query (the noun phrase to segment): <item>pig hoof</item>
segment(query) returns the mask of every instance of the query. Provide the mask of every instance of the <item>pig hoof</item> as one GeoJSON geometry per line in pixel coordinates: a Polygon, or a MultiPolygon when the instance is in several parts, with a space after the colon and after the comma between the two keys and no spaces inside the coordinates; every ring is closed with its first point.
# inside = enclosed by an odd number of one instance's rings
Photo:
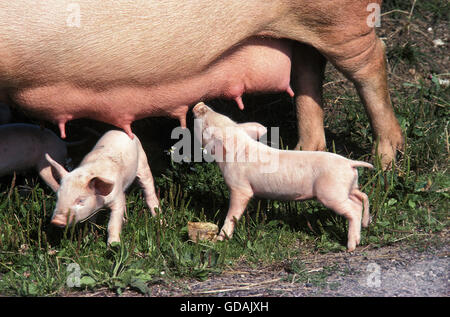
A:
{"type": "Polygon", "coordinates": [[[322,138],[324,139],[316,142],[311,141],[309,142],[304,142],[301,140],[299,140],[297,144],[294,149],[294,150],[311,151],[326,151],[326,147],[325,138],[322,138]]]}
{"type": "Polygon", "coordinates": [[[224,241],[225,239],[226,238],[222,235],[217,235],[214,240],[215,241],[224,241]]]}
{"type": "Polygon", "coordinates": [[[120,243],[120,239],[118,238],[108,238],[107,244],[110,246],[114,246],[114,244],[116,244],[120,243]]]}
{"type": "Polygon", "coordinates": [[[218,235],[217,235],[215,239],[213,240],[216,241],[222,241],[229,240],[231,237],[223,233],[222,233],[218,235]]]}
{"type": "Polygon", "coordinates": [[[354,242],[350,243],[348,243],[347,248],[347,252],[351,252],[355,251],[356,247],[356,243],[354,242]]]}
{"type": "MultiPolygon", "coordinates": [[[[401,138],[400,141],[394,142],[388,141],[390,140],[384,141],[385,142],[381,141],[380,142],[378,146],[378,151],[377,155],[380,157],[381,165],[383,170],[388,170],[392,169],[392,164],[396,162],[396,154],[400,153],[401,155],[403,146],[403,141],[401,138]]],[[[375,147],[374,149],[373,153],[374,151],[375,153],[375,147]]]]}
{"type": "Polygon", "coordinates": [[[164,218],[161,218],[159,221],[159,225],[162,227],[167,227],[169,226],[167,222],[164,218]]]}

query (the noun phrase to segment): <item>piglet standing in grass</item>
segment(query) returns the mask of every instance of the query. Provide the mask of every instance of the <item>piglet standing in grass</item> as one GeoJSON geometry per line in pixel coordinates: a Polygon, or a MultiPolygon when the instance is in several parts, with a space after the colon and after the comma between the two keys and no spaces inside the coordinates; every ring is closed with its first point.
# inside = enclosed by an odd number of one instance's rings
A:
{"type": "Polygon", "coordinates": [[[57,192],[57,201],[51,223],[57,226],[63,227],[69,224],[79,222],[89,218],[102,208],[107,207],[111,209],[111,213],[108,228],[108,243],[119,242],[122,225],[126,208],[125,190],[129,187],[136,177],[144,190],[146,202],[151,211],[152,215],[156,215],[155,208],[159,206],[159,202],[155,192],[153,179],[146,155],[138,138],[134,135],[133,139],[129,138],[126,133],[116,130],[112,130],[103,135],[94,147],[91,152],[86,155],[78,167],[71,172],[67,171],[47,154],[46,157],[48,161],[60,176],[60,186],[57,192]]]}
{"type": "Polygon", "coordinates": [[[255,133],[248,134],[248,130],[256,131],[261,130],[261,124],[237,124],[227,117],[215,112],[203,103],[199,103],[193,109],[194,117],[201,120],[202,144],[214,157],[223,175],[230,192],[230,201],[228,213],[223,226],[218,236],[218,241],[231,237],[234,230],[235,221],[240,219],[250,199],[254,196],[278,200],[302,200],[316,198],[323,204],[348,220],[349,224],[347,249],[352,252],[360,242],[361,222],[364,227],[368,226],[370,218],[369,211],[369,201],[367,195],[358,189],[358,173],[356,167],[363,167],[374,168],[371,164],[365,162],[350,160],[336,154],[325,152],[277,150],[253,139],[255,133]]]}

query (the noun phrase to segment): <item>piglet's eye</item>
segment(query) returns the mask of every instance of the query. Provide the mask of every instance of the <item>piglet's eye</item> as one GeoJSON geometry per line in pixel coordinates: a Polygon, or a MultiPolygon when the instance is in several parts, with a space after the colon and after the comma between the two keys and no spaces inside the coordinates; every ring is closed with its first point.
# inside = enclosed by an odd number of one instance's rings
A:
{"type": "Polygon", "coordinates": [[[80,197],[75,200],[75,204],[80,205],[82,205],[84,203],[85,199],[85,198],[80,197]]]}

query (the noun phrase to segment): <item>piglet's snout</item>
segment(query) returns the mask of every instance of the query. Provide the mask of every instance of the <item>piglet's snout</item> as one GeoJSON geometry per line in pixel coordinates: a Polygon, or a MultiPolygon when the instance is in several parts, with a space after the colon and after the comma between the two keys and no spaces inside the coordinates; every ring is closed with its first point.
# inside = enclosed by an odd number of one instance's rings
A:
{"type": "MultiPolygon", "coordinates": [[[[67,215],[61,214],[57,214],[52,217],[51,224],[58,227],[65,227],[67,224],[67,219],[68,219],[67,215]]],[[[73,218],[73,217],[72,213],[69,217],[69,223],[71,223],[73,218]]]]}
{"type": "Polygon", "coordinates": [[[66,225],[66,219],[64,217],[60,216],[56,216],[52,218],[51,223],[53,225],[59,227],[65,227],[66,225]]]}
{"type": "Polygon", "coordinates": [[[196,104],[192,110],[194,115],[198,118],[199,117],[203,115],[207,110],[207,106],[202,102],[196,104]]]}

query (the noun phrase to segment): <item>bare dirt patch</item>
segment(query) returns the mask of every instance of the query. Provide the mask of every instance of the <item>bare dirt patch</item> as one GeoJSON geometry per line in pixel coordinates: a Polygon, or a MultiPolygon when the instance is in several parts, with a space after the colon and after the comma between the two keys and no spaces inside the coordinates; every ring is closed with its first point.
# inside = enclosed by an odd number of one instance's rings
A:
{"type": "MultiPolygon", "coordinates": [[[[279,263],[257,267],[242,263],[234,265],[220,274],[211,276],[205,281],[189,279],[175,280],[155,280],[149,285],[151,289],[150,297],[315,297],[319,296],[334,297],[338,296],[353,297],[446,297],[450,295],[449,282],[449,263],[448,230],[438,234],[430,235],[414,246],[406,242],[380,248],[361,247],[352,253],[343,252],[322,254],[313,253],[279,263]],[[294,269],[295,263],[302,263],[300,268],[294,269]]],[[[59,294],[63,296],[92,297],[114,297],[119,295],[105,288],[92,292],[74,292],[59,294]]],[[[120,295],[128,297],[144,296],[128,288],[120,295]]]]}

